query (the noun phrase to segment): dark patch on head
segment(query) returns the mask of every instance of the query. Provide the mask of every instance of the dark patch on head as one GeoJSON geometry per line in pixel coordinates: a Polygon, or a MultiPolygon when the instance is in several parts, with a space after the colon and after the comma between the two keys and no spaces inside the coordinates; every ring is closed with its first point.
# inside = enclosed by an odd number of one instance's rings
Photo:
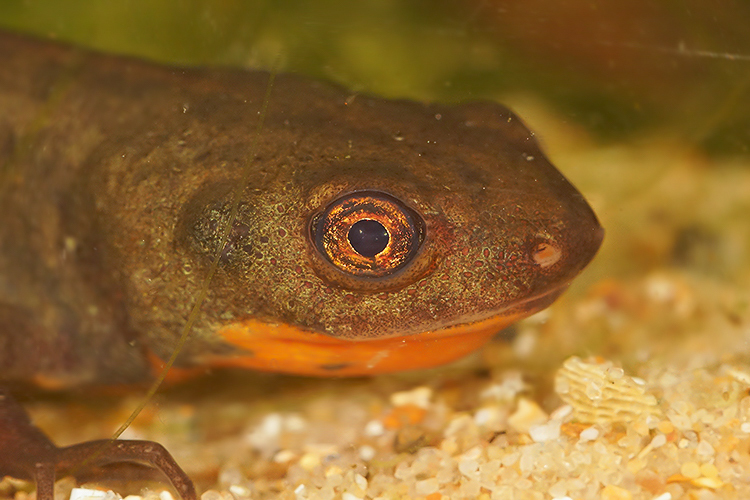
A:
{"type": "MultiPolygon", "coordinates": [[[[231,181],[207,184],[197,191],[190,201],[185,205],[176,229],[175,240],[178,245],[186,247],[203,254],[209,262],[219,250],[218,246],[222,238],[222,231],[231,212],[231,203],[229,199],[233,189],[231,181]]],[[[227,239],[220,253],[220,264],[228,264],[238,259],[253,253],[255,249],[254,232],[251,220],[247,216],[252,210],[248,203],[242,201],[238,207],[237,217],[231,225],[227,239]]]]}
{"type": "Polygon", "coordinates": [[[231,228],[225,245],[222,250],[220,259],[223,264],[230,260],[238,248],[249,254],[252,250],[252,245],[249,239],[250,227],[246,224],[235,221],[231,228]]]}

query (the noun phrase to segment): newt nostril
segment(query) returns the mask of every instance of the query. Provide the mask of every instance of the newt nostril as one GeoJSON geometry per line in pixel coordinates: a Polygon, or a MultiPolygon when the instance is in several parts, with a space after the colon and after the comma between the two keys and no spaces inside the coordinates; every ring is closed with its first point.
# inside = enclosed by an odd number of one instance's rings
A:
{"type": "Polygon", "coordinates": [[[544,241],[539,243],[532,249],[531,253],[532,259],[536,264],[542,268],[548,268],[556,264],[562,258],[562,249],[551,241],[544,241]]]}

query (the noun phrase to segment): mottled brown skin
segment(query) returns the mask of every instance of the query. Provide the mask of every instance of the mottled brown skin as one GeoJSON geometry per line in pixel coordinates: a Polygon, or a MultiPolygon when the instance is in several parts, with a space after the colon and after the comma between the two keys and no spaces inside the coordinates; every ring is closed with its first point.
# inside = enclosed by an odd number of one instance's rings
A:
{"type": "Polygon", "coordinates": [[[218,270],[178,365],[188,366],[253,353],[228,343],[217,331],[244,322],[288,325],[299,332],[355,341],[433,334],[501,316],[516,318],[546,307],[594,256],[603,235],[595,216],[578,191],[547,161],[529,130],[506,108],[489,102],[450,106],[356,96],[337,87],[290,75],[277,77],[262,132],[257,138],[256,125],[269,75],[261,72],[175,69],[4,35],[0,39],[0,205],[0,362],[5,380],[32,380],[50,385],[133,382],[148,376],[147,353],[166,359],[170,355],[220,241],[219,229],[229,210],[233,188],[247,167],[251,175],[218,270]],[[344,276],[319,254],[310,238],[311,219],[337,197],[361,190],[385,192],[422,216],[426,235],[413,263],[392,275],[368,281],[344,276]],[[559,259],[539,266],[534,257],[540,245],[552,245],[559,259]]]}
{"type": "MultiPolygon", "coordinates": [[[[153,359],[166,359],[172,351],[214,255],[220,252],[219,267],[177,366],[232,365],[319,375],[367,374],[440,364],[474,349],[502,327],[551,303],[594,255],[602,239],[602,230],[585,200],[545,158],[532,135],[512,112],[492,102],[447,106],[355,96],[339,88],[290,75],[277,77],[261,134],[255,132],[269,75],[262,72],[174,69],[0,33],[0,341],[0,380],[58,387],[139,382],[150,377],[153,359]],[[419,219],[417,247],[391,271],[373,276],[351,275],[336,266],[339,255],[325,257],[315,243],[315,221],[336,199],[366,193],[392,200],[419,219]],[[225,246],[220,248],[222,223],[229,218],[233,192],[246,168],[250,174],[225,246]]],[[[37,478],[40,498],[49,500],[55,468],[67,468],[102,444],[96,442],[59,450],[35,427],[5,391],[0,394],[0,474],[37,478]]],[[[97,463],[154,458],[186,499],[196,496],[188,478],[149,443],[127,444],[110,443],[97,463]]]]}

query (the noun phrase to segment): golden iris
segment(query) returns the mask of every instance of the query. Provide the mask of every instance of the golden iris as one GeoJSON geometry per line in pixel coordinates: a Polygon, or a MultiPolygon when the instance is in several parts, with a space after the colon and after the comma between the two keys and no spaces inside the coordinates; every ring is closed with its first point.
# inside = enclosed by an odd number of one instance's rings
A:
{"type": "Polygon", "coordinates": [[[394,197],[381,192],[363,191],[349,194],[334,201],[321,213],[313,218],[311,230],[316,246],[326,259],[339,269],[351,275],[361,277],[385,277],[406,266],[414,256],[424,238],[424,225],[420,216],[394,197]]]}

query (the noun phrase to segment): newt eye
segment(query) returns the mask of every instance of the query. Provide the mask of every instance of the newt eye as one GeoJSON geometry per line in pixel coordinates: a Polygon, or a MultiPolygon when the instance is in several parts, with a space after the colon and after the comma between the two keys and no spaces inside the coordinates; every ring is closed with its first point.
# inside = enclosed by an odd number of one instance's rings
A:
{"type": "Polygon", "coordinates": [[[406,266],[414,257],[424,238],[424,223],[421,217],[396,198],[380,192],[364,191],[347,195],[332,202],[324,211],[312,218],[311,233],[317,249],[326,259],[340,270],[352,276],[378,278],[387,276],[406,266]]]}

